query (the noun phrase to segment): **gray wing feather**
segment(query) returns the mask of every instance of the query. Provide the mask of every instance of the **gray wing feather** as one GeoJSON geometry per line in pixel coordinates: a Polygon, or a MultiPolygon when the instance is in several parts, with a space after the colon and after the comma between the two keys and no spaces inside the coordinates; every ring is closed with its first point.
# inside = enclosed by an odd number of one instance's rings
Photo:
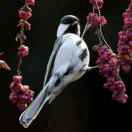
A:
{"type": "Polygon", "coordinates": [[[61,40],[63,39],[61,37],[56,40],[51,54],[46,68],[46,73],[45,74],[43,86],[45,85],[50,71],[51,70],[51,66],[53,63],[55,57],[62,43],[61,40]]]}

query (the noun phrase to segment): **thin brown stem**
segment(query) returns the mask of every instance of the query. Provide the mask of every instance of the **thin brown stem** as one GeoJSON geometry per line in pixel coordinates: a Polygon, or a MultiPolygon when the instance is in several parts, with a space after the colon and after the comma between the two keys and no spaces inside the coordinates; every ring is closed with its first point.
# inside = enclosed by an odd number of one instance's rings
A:
{"type": "MultiPolygon", "coordinates": [[[[102,25],[100,23],[99,28],[100,35],[102,39],[108,48],[112,50],[110,46],[107,42],[104,36],[102,29],[102,25]]],[[[96,5],[99,17],[101,16],[101,13],[97,3],[97,2],[96,0],[96,5]]]]}
{"type": "Polygon", "coordinates": [[[81,36],[81,38],[83,38],[85,34],[91,26],[91,24],[86,23],[85,27],[81,36]]]}
{"type": "Polygon", "coordinates": [[[17,74],[20,75],[21,75],[21,70],[22,58],[20,56],[18,61],[17,68],[17,74]]]}

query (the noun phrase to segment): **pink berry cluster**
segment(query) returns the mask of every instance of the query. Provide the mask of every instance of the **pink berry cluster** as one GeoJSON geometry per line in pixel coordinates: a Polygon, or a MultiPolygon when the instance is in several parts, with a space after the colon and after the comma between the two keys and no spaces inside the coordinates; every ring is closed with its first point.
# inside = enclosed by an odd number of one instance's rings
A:
{"type": "Polygon", "coordinates": [[[102,26],[108,23],[107,22],[107,21],[105,17],[100,15],[99,11],[101,11],[99,10],[103,7],[104,1],[102,0],[89,0],[89,3],[92,4],[93,8],[93,12],[90,12],[86,18],[87,19],[87,23],[92,25],[90,26],[93,27],[98,27],[99,25],[102,26]]]}
{"type": "MultiPolygon", "coordinates": [[[[92,25],[90,26],[93,27],[97,30],[97,34],[96,34],[99,39],[99,45],[94,46],[94,49],[97,51],[98,55],[96,62],[99,68],[99,73],[104,77],[106,81],[104,85],[104,88],[109,89],[112,93],[112,99],[117,101],[121,103],[126,103],[128,98],[127,94],[126,93],[126,88],[124,83],[121,79],[119,74],[120,70],[120,60],[118,56],[112,51],[110,47],[106,41],[102,31],[102,26],[103,26],[108,23],[107,22],[106,18],[103,16],[101,16],[101,14],[100,10],[103,6],[104,2],[103,0],[89,0],[89,3],[91,3],[93,7],[93,12],[90,12],[87,17],[87,23],[92,25]]],[[[122,39],[127,39],[124,37],[122,37],[122,39]]]]}
{"type": "Polygon", "coordinates": [[[19,42],[20,46],[18,49],[18,55],[23,58],[24,57],[28,55],[29,51],[28,47],[24,45],[27,40],[27,38],[25,32],[26,31],[32,30],[31,29],[31,25],[28,21],[32,16],[32,10],[30,6],[34,6],[35,4],[35,0],[25,0],[25,3],[23,7],[18,10],[18,14],[19,20],[20,18],[18,25],[17,23],[17,28],[20,28],[20,32],[18,33],[17,33],[16,37],[16,41],[19,42]]]}
{"type": "Polygon", "coordinates": [[[11,92],[9,96],[9,98],[12,103],[13,104],[17,106],[17,107],[20,111],[24,111],[31,102],[32,102],[34,93],[31,89],[30,91],[30,87],[27,85],[23,85],[22,82],[22,76],[20,75],[14,75],[13,77],[13,81],[11,82],[10,87],[11,92]]]}
{"type": "Polygon", "coordinates": [[[92,27],[96,27],[100,25],[102,26],[108,23],[107,22],[107,21],[105,17],[104,16],[100,16],[96,13],[94,12],[90,12],[87,17],[86,20],[87,18],[87,23],[92,25],[90,26],[92,27]]]}
{"type": "Polygon", "coordinates": [[[99,46],[95,46],[95,48],[98,53],[98,58],[96,62],[96,63],[99,67],[99,73],[105,77],[106,81],[106,83],[104,85],[105,88],[109,89],[112,93],[112,99],[117,101],[121,103],[126,103],[128,98],[127,94],[124,92],[126,92],[126,88],[124,83],[121,79],[119,75],[120,69],[120,65],[119,60],[116,54],[111,51],[113,50],[109,49],[106,45],[97,45],[99,46]]]}
{"type": "Polygon", "coordinates": [[[122,70],[127,73],[130,71],[132,64],[132,0],[131,0],[128,8],[123,14],[122,17],[123,15],[123,20],[124,24],[123,26],[123,30],[118,33],[118,38],[117,49],[118,57],[119,55],[122,70]]]}
{"type": "Polygon", "coordinates": [[[18,58],[17,71],[17,75],[13,76],[13,80],[11,84],[10,85],[11,93],[9,98],[12,103],[17,106],[17,108],[21,111],[25,110],[27,107],[31,102],[33,98],[33,92],[28,85],[24,85],[20,82],[22,82],[21,70],[22,59],[27,56],[28,56],[29,52],[29,50],[28,46],[24,45],[27,43],[27,39],[26,32],[27,31],[31,30],[31,25],[28,21],[32,16],[32,11],[31,7],[35,6],[35,0],[24,0],[25,3],[23,7],[18,10],[19,23],[17,25],[17,29],[18,27],[19,31],[16,36],[16,41],[19,45],[18,50],[18,58]]]}

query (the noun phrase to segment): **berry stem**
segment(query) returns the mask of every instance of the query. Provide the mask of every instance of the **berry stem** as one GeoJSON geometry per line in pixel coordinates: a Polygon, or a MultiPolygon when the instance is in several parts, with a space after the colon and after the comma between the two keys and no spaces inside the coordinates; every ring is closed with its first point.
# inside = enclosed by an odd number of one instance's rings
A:
{"type": "Polygon", "coordinates": [[[22,58],[20,56],[18,61],[17,68],[17,74],[20,75],[21,75],[21,70],[22,58]]]}
{"type": "MultiPolygon", "coordinates": [[[[112,50],[110,46],[107,42],[104,36],[102,29],[102,25],[100,23],[99,26],[99,34],[97,35],[100,35],[102,39],[108,48],[112,50]]],[[[99,17],[101,16],[101,13],[96,0],[95,0],[96,4],[99,17]]],[[[93,6],[93,10],[94,12],[94,8],[93,6]]]]}
{"type": "Polygon", "coordinates": [[[91,26],[92,25],[87,23],[86,22],[85,27],[81,36],[81,38],[83,38],[85,34],[91,26]]]}

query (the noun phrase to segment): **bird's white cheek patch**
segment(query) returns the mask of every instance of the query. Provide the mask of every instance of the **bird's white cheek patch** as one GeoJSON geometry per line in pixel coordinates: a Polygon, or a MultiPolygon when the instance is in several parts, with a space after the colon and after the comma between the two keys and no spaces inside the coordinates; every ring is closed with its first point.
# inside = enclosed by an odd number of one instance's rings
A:
{"type": "Polygon", "coordinates": [[[57,37],[61,37],[59,36],[63,35],[64,32],[68,29],[69,25],[64,24],[60,24],[57,31],[57,37]]]}

